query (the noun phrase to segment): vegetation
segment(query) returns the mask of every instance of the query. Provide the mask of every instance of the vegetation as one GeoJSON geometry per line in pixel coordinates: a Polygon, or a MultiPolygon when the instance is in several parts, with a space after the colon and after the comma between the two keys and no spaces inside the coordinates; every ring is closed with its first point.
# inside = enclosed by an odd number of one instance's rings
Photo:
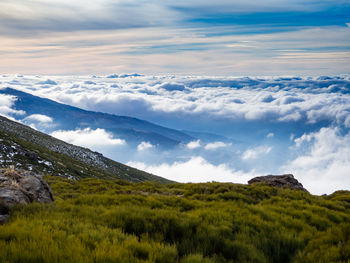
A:
{"type": "Polygon", "coordinates": [[[56,200],[54,204],[33,204],[15,207],[11,210],[9,222],[0,227],[0,262],[85,262],[242,262],[350,262],[350,191],[339,191],[327,196],[314,196],[302,191],[273,188],[262,185],[242,185],[218,183],[190,184],[132,183],[120,180],[86,179],[75,181],[49,175],[46,179],[52,187],[56,200]]]}

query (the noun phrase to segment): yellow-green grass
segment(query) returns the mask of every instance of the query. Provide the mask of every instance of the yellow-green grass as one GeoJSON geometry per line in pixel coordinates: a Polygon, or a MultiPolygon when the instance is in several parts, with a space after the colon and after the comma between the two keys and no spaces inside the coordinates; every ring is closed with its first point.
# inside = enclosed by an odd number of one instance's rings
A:
{"type": "Polygon", "coordinates": [[[46,179],[52,187],[56,200],[53,204],[39,204],[35,203],[25,206],[18,206],[12,209],[9,222],[0,227],[0,262],[151,262],[350,262],[350,191],[340,191],[328,196],[314,196],[305,192],[273,188],[262,185],[252,186],[220,183],[190,184],[132,183],[119,180],[87,179],[72,181],[58,177],[47,176],[46,179]]]}

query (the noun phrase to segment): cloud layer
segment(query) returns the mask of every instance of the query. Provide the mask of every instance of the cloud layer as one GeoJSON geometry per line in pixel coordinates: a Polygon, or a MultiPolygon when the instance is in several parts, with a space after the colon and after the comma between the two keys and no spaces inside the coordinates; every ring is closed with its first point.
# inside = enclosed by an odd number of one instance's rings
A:
{"type": "MultiPolygon", "coordinates": [[[[206,1],[191,0],[187,1],[133,0],[57,1],[1,0],[0,5],[0,50],[2,57],[0,64],[0,72],[30,74],[110,74],[114,72],[127,72],[138,71],[150,74],[182,74],[217,75],[306,74],[311,75],[348,73],[350,69],[349,58],[350,31],[348,26],[349,20],[350,5],[348,1],[312,1],[262,0],[253,4],[249,1],[234,0],[206,1]]],[[[182,87],[170,83],[163,87],[169,89],[182,87]]]]}
{"type": "MultiPolygon", "coordinates": [[[[350,134],[350,75],[309,77],[294,76],[274,77],[242,77],[150,76],[135,74],[113,74],[105,76],[38,76],[4,75],[0,77],[0,88],[10,87],[43,97],[90,110],[142,118],[159,124],[187,132],[196,139],[189,143],[184,143],[170,150],[159,149],[156,143],[143,142],[137,145],[118,139],[118,135],[106,130],[89,128],[66,131],[56,131],[52,135],[71,143],[97,150],[112,158],[165,177],[183,182],[216,181],[246,182],[253,176],[258,175],[282,173],[293,173],[310,192],[318,194],[329,193],[338,189],[350,189],[350,183],[348,173],[350,165],[350,134]]],[[[16,108],[16,97],[0,94],[0,114],[6,115],[45,131],[45,125],[55,125],[55,119],[38,112],[30,115],[16,108]]]]}
{"type": "Polygon", "coordinates": [[[0,83],[0,87],[12,87],[44,97],[90,110],[99,111],[115,114],[133,116],[158,121],[167,118],[194,116],[208,118],[253,121],[265,121],[279,123],[301,122],[311,124],[323,122],[335,122],[350,128],[350,95],[350,80],[349,76],[329,77],[317,77],[311,78],[293,77],[275,78],[271,77],[257,78],[217,78],[158,76],[131,76],[119,78],[97,77],[34,77],[18,78],[11,76],[2,77],[3,83],[0,83]],[[48,79],[56,84],[41,84],[48,79]]]}

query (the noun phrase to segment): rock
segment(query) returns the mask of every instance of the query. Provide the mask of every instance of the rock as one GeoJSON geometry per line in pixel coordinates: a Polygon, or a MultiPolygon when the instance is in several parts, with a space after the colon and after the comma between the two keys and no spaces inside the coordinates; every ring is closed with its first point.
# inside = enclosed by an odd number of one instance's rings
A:
{"type": "Polygon", "coordinates": [[[38,161],[39,156],[38,155],[37,153],[29,151],[25,151],[24,154],[24,156],[33,161],[38,161]]]}
{"type": "Polygon", "coordinates": [[[283,175],[271,175],[256,177],[248,181],[248,184],[263,183],[273,187],[288,188],[298,190],[307,191],[303,186],[303,185],[296,180],[292,174],[287,174],[283,175]]]}
{"type": "Polygon", "coordinates": [[[19,204],[27,204],[33,202],[49,203],[54,201],[53,195],[51,190],[49,186],[44,179],[40,176],[32,172],[27,172],[9,169],[5,170],[0,170],[0,224],[6,222],[10,208],[14,205],[19,204]]]}
{"type": "Polygon", "coordinates": [[[0,215],[0,225],[1,225],[5,223],[7,222],[5,221],[7,221],[9,216],[7,214],[5,215],[0,215]]]}

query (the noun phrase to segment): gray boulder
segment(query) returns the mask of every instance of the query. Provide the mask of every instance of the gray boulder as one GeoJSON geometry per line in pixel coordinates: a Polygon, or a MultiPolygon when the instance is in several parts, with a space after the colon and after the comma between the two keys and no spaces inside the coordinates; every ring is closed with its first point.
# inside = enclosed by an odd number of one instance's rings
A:
{"type": "Polygon", "coordinates": [[[5,222],[8,218],[9,211],[12,206],[18,204],[27,204],[33,202],[49,203],[54,201],[53,195],[51,189],[44,179],[40,176],[34,173],[10,169],[5,170],[0,170],[0,224],[5,222]]]}
{"type": "Polygon", "coordinates": [[[298,190],[307,191],[300,182],[298,182],[297,178],[296,180],[292,174],[287,174],[283,175],[271,175],[256,177],[248,181],[248,184],[263,183],[273,187],[288,188],[298,190]]]}

